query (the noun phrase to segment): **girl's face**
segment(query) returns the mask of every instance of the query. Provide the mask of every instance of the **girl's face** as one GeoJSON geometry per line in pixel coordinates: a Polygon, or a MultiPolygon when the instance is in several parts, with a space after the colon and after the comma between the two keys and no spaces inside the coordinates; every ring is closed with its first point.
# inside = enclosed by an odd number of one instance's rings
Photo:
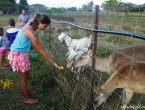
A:
{"type": "Polygon", "coordinates": [[[38,29],[40,30],[44,30],[50,25],[48,24],[42,24],[40,21],[38,24],[38,29]]]}

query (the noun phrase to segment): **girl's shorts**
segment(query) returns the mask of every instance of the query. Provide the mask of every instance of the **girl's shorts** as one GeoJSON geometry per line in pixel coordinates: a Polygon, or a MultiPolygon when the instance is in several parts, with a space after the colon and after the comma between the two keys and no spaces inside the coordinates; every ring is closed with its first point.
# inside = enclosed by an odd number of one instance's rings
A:
{"type": "Polygon", "coordinates": [[[28,53],[21,53],[10,51],[8,55],[9,64],[10,64],[12,69],[14,70],[12,71],[22,72],[22,73],[26,72],[30,70],[30,65],[28,53]]]}
{"type": "Polygon", "coordinates": [[[1,49],[0,47],[0,55],[4,55],[2,56],[6,55],[6,49],[1,49]]]}

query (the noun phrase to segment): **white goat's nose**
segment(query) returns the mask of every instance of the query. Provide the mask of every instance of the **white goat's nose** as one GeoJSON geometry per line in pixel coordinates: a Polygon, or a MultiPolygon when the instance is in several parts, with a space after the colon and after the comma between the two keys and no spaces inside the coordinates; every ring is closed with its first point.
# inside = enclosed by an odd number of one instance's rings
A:
{"type": "Polygon", "coordinates": [[[67,57],[67,61],[70,61],[69,57],[68,59],[67,57]]]}
{"type": "Polygon", "coordinates": [[[74,66],[75,65],[73,61],[72,66],[74,66]]]}

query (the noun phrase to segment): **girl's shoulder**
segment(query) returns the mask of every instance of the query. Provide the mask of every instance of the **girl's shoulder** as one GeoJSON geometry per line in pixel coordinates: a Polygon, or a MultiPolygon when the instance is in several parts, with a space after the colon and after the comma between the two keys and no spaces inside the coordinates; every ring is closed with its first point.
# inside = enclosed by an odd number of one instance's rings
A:
{"type": "Polygon", "coordinates": [[[22,32],[30,32],[34,33],[34,30],[30,25],[26,24],[22,29],[21,27],[22,32]]]}

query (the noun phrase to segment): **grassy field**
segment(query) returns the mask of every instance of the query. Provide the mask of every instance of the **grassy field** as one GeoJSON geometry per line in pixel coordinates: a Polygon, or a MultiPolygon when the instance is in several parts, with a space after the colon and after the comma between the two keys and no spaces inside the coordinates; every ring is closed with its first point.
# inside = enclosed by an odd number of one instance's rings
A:
{"type": "Polygon", "coordinates": [[[18,15],[0,15],[0,26],[4,27],[2,26],[8,26],[8,21],[11,17],[12,18],[17,22],[18,22],[18,15]]]}
{"type": "MultiPolygon", "coordinates": [[[[116,17],[114,13],[100,13],[99,22],[99,29],[102,30],[112,30],[117,31],[128,32],[145,35],[145,33],[144,14],[139,14],[138,16],[138,13],[134,14],[130,13],[129,15],[125,15],[124,13],[119,13],[116,17]]],[[[130,45],[144,44],[145,42],[144,40],[137,39],[130,36],[117,35],[113,34],[108,34],[100,33],[99,32],[98,37],[97,46],[98,44],[97,56],[102,57],[107,57],[115,50],[123,47],[132,46],[130,45]]],[[[87,104],[88,99],[87,99],[89,92],[88,86],[90,86],[90,77],[89,79],[87,75],[91,72],[85,71],[81,74],[81,77],[79,82],[77,82],[77,81],[73,83],[73,87],[70,82],[73,80],[66,80],[68,81],[60,80],[63,78],[58,78],[58,81],[60,85],[70,85],[68,86],[63,86],[64,90],[69,90],[65,93],[69,95],[69,91],[71,91],[70,98],[72,99],[72,103],[76,103],[75,107],[76,106],[80,108],[80,110],[86,110],[85,107],[87,104]]],[[[121,108],[120,103],[121,105],[122,95],[122,89],[116,89],[113,93],[113,94],[109,96],[108,100],[99,106],[96,110],[120,110],[121,108]]],[[[92,19],[94,17],[86,13],[84,16],[82,13],[82,16],[78,16],[74,14],[75,22],[72,22],[75,24],[84,27],[90,28],[94,28],[94,23],[92,19]]],[[[80,38],[85,36],[89,36],[89,34],[94,34],[94,33],[77,28],[76,28],[72,26],[72,38],[80,38]]],[[[144,102],[145,98],[143,94],[134,94],[134,95],[129,104],[127,105],[140,105],[144,106],[144,102]]],[[[95,71],[94,76],[95,74],[95,77],[98,81],[100,86],[105,83],[109,76],[107,73],[102,72],[98,71],[95,71]]],[[[51,27],[60,27],[63,25],[53,23],[51,27]]],[[[65,46],[62,44],[58,46],[60,47],[58,48],[63,48],[60,46],[65,46]]],[[[63,77],[67,79],[67,76],[63,76],[63,77]]],[[[71,16],[71,13],[69,13],[68,16],[71,16]]],[[[62,51],[58,52],[61,54],[62,51]]],[[[102,65],[103,67],[103,63],[102,61],[102,65]]],[[[127,110],[131,110],[131,107],[130,109],[127,110]]]]}
{"type": "MultiPolygon", "coordinates": [[[[52,33],[49,39],[49,30],[45,30],[43,36],[39,30],[38,32],[39,38],[44,48],[51,58],[59,64],[64,66],[66,70],[60,71],[55,70],[50,64],[48,64],[38,53],[38,57],[35,59],[30,59],[31,63],[31,67],[29,85],[29,90],[36,90],[37,93],[30,97],[38,98],[39,102],[33,105],[28,105],[23,103],[22,93],[21,92],[19,83],[20,81],[19,74],[12,71],[10,67],[8,67],[8,70],[0,70],[0,79],[4,79],[9,78],[7,79],[13,80],[11,87],[11,89],[4,89],[0,87],[0,110],[87,110],[85,106],[88,106],[88,102],[90,86],[90,70],[86,69],[80,76],[80,80],[78,82],[76,79],[76,74],[72,73],[70,69],[66,69],[66,60],[65,56],[68,50],[65,43],[59,44],[57,43],[56,38],[52,33]]],[[[106,13],[100,17],[99,26],[99,30],[116,30],[136,33],[145,35],[145,27],[143,15],[139,18],[138,22],[136,22],[137,18],[136,19],[136,14],[128,16],[124,16],[123,20],[121,14],[115,17],[106,13]]],[[[114,50],[119,48],[128,46],[133,45],[145,43],[144,40],[137,39],[130,37],[118,35],[107,34],[99,33],[98,42],[97,41],[98,47],[97,56],[102,57],[106,57],[110,55],[114,50]]],[[[120,89],[115,91],[112,96],[110,96],[106,103],[97,108],[97,110],[108,110],[108,109],[112,110],[117,109],[115,110],[120,110],[121,94],[122,90],[120,89]]],[[[93,18],[92,14],[85,13],[78,16],[74,14],[75,21],[74,24],[85,27],[89,28],[93,28],[94,26],[92,18],[93,18]],[[89,15],[89,17],[86,16],[89,15]]],[[[72,38],[80,38],[94,33],[76,28],[72,26],[72,38]]],[[[19,15],[13,16],[5,16],[0,15],[0,26],[4,27],[5,30],[9,28],[7,22],[9,18],[14,18],[17,22],[16,27],[19,27],[19,23],[17,20],[19,15]]],[[[132,100],[130,105],[133,104],[137,105],[139,101],[140,105],[144,105],[144,100],[145,100],[144,96],[139,94],[135,94],[132,100]]],[[[109,75],[106,73],[96,71],[94,76],[100,80],[100,84],[102,84],[108,79],[109,75]]],[[[60,27],[64,25],[56,24],[52,22],[52,27],[60,27]]],[[[70,15],[74,15],[73,14],[69,13],[70,15]]]]}

